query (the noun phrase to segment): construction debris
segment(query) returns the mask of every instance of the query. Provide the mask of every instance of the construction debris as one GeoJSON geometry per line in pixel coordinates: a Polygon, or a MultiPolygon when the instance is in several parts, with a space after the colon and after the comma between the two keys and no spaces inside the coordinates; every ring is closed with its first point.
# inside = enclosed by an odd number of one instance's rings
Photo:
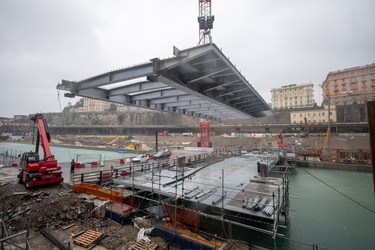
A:
{"type": "Polygon", "coordinates": [[[74,224],[71,224],[63,228],[62,230],[66,230],[74,226],[76,224],[72,223],[74,224]]]}
{"type": "MultiPolygon", "coordinates": [[[[29,243],[32,249],[52,249],[56,248],[53,243],[41,234],[40,228],[46,228],[48,235],[52,235],[65,246],[71,245],[71,246],[80,244],[80,247],[93,247],[97,244],[106,249],[127,250],[130,246],[131,242],[136,242],[139,230],[131,225],[127,225],[119,224],[107,218],[104,218],[105,210],[110,209],[115,209],[115,204],[111,204],[103,206],[106,202],[88,194],[81,194],[73,192],[70,186],[64,185],[51,186],[43,190],[39,189],[28,191],[24,186],[14,182],[0,187],[0,215],[7,230],[8,236],[15,235],[19,235],[17,239],[21,242],[25,240],[26,232],[26,222],[30,220],[30,232],[29,243]],[[95,233],[90,235],[82,235],[90,230],[99,234],[90,241],[90,237],[95,236],[95,233]],[[22,231],[24,234],[20,235],[22,231]]],[[[156,242],[157,246],[168,246],[165,240],[159,237],[151,237],[152,242],[156,242]]],[[[144,218],[141,224],[139,219],[137,224],[147,228],[151,227],[151,222],[144,218]]],[[[122,207],[118,204],[116,208],[120,214],[127,207],[122,207]]],[[[176,248],[170,247],[171,250],[176,248]]]]}

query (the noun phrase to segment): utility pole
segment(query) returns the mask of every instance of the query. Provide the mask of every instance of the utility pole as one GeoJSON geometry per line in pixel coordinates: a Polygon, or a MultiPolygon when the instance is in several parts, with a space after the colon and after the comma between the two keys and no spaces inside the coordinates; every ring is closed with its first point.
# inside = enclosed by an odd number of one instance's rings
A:
{"type": "Polygon", "coordinates": [[[371,154],[372,162],[373,181],[374,193],[375,195],[375,101],[370,101],[365,105],[367,105],[368,121],[370,137],[371,154]]]}

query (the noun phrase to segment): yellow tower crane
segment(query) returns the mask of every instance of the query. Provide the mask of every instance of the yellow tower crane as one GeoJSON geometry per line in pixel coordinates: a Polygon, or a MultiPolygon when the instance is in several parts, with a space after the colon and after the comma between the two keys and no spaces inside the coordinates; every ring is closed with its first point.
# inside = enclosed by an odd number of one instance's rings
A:
{"type": "Polygon", "coordinates": [[[330,107],[330,94],[328,90],[321,85],[319,85],[322,89],[324,93],[327,97],[328,101],[328,126],[324,142],[322,150],[322,156],[329,156],[330,154],[330,139],[331,125],[331,121],[330,112],[331,114],[330,107]]]}

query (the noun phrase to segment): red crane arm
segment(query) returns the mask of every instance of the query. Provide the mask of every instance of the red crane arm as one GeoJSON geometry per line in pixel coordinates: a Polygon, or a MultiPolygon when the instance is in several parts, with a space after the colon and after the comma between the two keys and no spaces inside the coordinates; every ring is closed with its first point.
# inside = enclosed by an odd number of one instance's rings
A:
{"type": "Polygon", "coordinates": [[[283,143],[283,134],[281,129],[279,133],[280,143],[283,143]]]}
{"type": "Polygon", "coordinates": [[[35,117],[35,121],[38,125],[40,139],[41,143],[44,153],[44,160],[50,159],[50,160],[54,159],[54,155],[52,155],[49,145],[49,143],[51,139],[47,123],[45,119],[42,114],[37,114],[35,117]]]}

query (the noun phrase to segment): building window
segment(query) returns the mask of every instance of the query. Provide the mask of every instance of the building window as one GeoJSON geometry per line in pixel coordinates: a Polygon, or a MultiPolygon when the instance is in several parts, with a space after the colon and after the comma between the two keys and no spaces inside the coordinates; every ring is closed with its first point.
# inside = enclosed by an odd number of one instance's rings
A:
{"type": "Polygon", "coordinates": [[[326,113],[322,112],[322,116],[325,116],[325,114],[326,113]]]}
{"type": "Polygon", "coordinates": [[[345,83],[345,79],[342,79],[342,83],[345,83]]]}
{"type": "Polygon", "coordinates": [[[356,82],[356,78],[354,77],[352,77],[350,81],[352,82],[356,82]]]}
{"type": "Polygon", "coordinates": [[[362,75],[362,81],[366,81],[366,76],[364,75],[362,75]]]}

